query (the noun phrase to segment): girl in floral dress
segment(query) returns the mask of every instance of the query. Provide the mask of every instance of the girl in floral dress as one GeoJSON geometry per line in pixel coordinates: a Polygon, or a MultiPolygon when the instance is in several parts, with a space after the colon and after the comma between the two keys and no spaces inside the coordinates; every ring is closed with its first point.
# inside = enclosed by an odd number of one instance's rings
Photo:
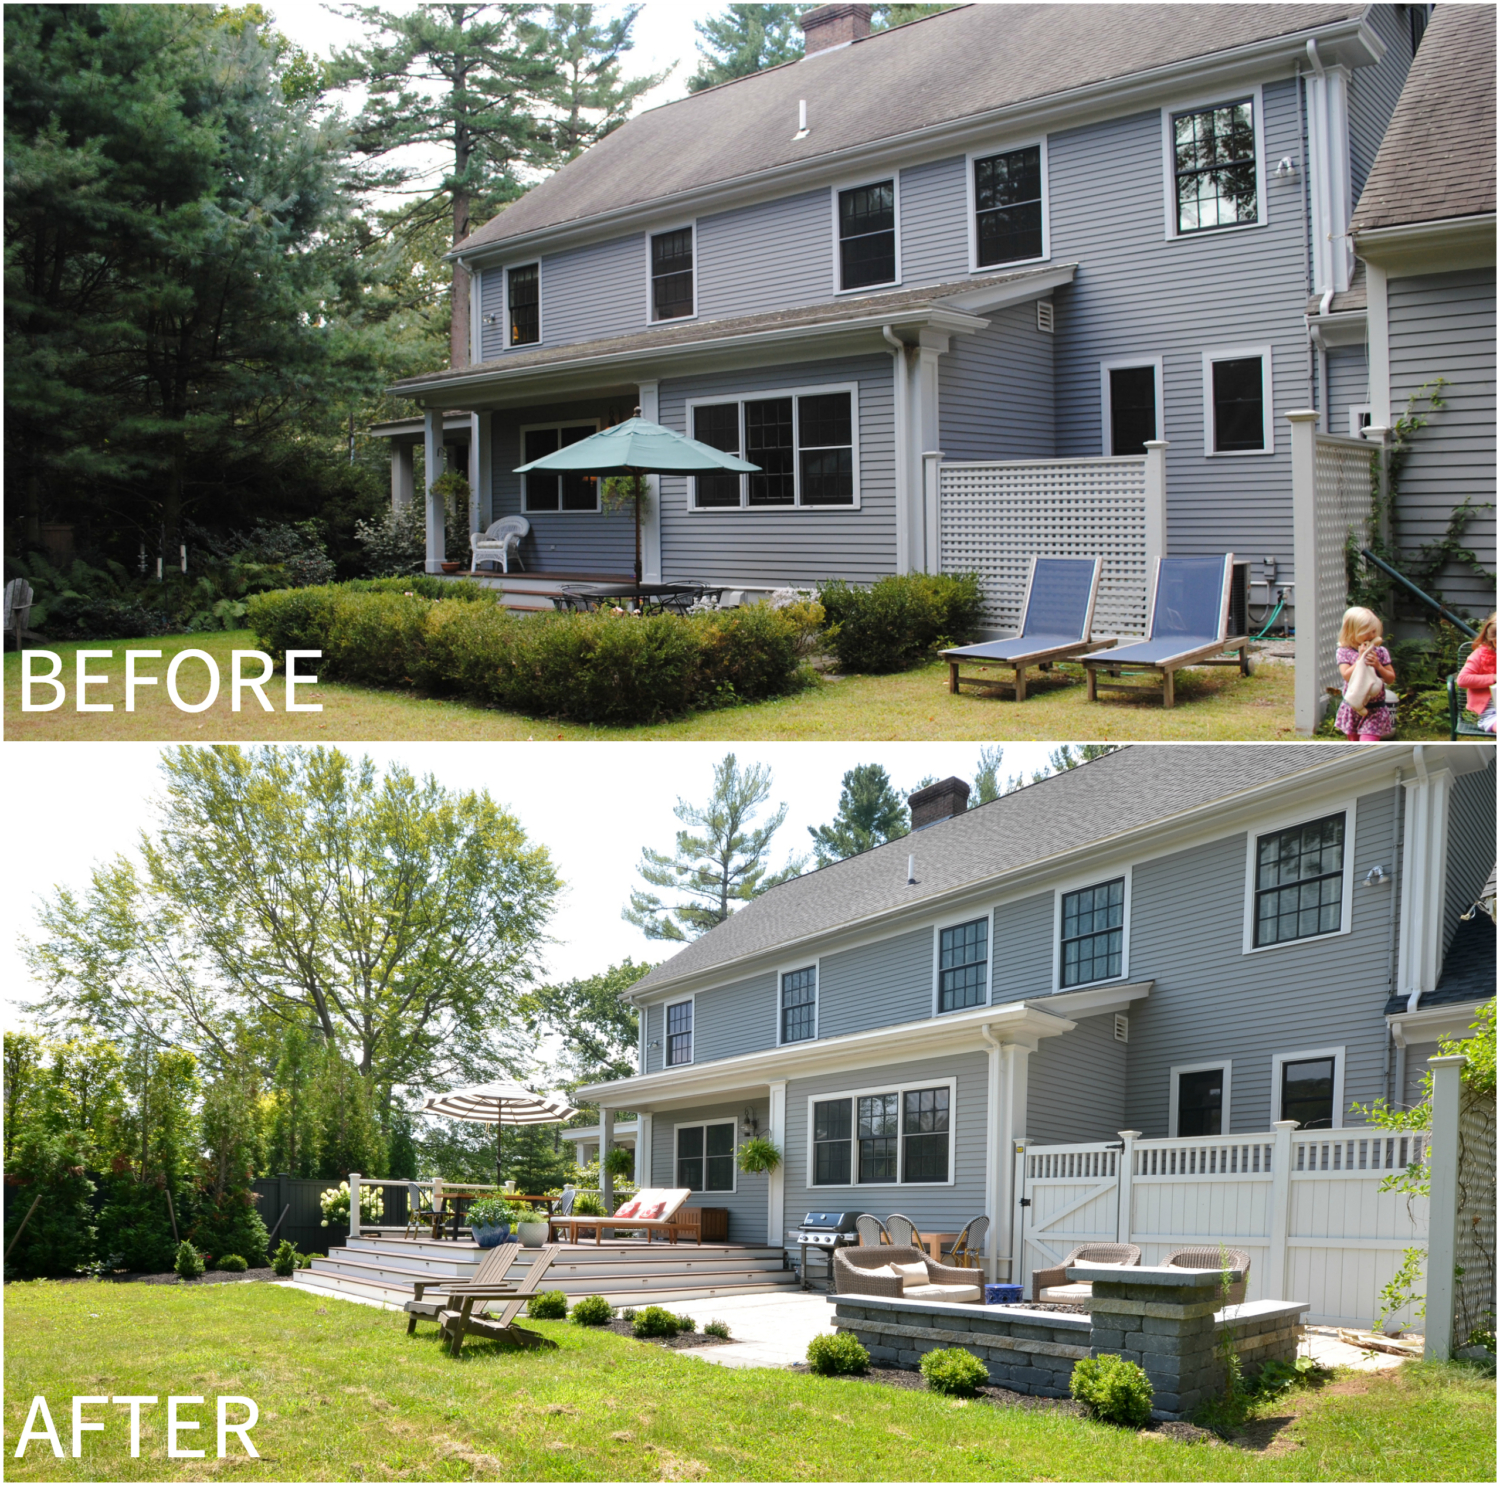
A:
{"type": "MultiPolygon", "coordinates": [[[[1347,610],[1342,621],[1336,658],[1341,676],[1347,683],[1357,663],[1362,659],[1388,687],[1394,684],[1395,675],[1388,649],[1381,645],[1382,625],[1378,617],[1368,609],[1355,607],[1347,610]]],[[[1341,700],[1336,717],[1336,726],[1350,741],[1373,742],[1393,735],[1395,707],[1382,701],[1383,692],[1377,688],[1366,708],[1356,709],[1341,700]]]]}

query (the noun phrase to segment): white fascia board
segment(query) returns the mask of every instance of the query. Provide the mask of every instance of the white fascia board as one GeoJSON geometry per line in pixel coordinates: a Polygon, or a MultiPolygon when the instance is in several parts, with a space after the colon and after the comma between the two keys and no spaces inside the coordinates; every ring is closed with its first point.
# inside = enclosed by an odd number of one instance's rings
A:
{"type": "MultiPolygon", "coordinates": [[[[1077,847],[981,878],[901,908],[887,908],[676,977],[634,987],[625,996],[638,1005],[692,989],[707,989],[771,966],[791,954],[834,952],[846,940],[862,942],[888,937],[968,908],[981,909],[1001,899],[1039,891],[1051,878],[1076,871],[1107,871],[1127,861],[1135,865],[1185,849],[1189,845],[1253,830],[1269,811],[1294,812],[1331,798],[1344,799],[1390,787],[1398,770],[1410,771],[1414,744],[1388,744],[1381,750],[1362,748],[1227,798],[1212,801],[1126,831],[1107,833],[1077,847]]],[[[1442,766],[1457,774],[1485,767],[1492,753],[1479,747],[1445,747],[1442,766]]]]}
{"type": "Polygon", "coordinates": [[[1392,1032],[1393,1040],[1398,1047],[1461,1037],[1467,1034],[1484,1000],[1417,1008],[1415,1012],[1388,1014],[1385,1019],[1392,1032]]]}
{"type": "MultiPolygon", "coordinates": [[[[388,387],[387,392],[397,397],[445,399],[449,394],[502,389],[513,384],[522,389],[524,402],[546,400],[538,396],[547,379],[587,378],[590,386],[610,375],[633,384],[640,380],[642,367],[659,367],[664,359],[684,360],[694,356],[725,355],[793,346],[803,358],[802,342],[813,341],[823,346],[834,338],[880,332],[881,326],[931,328],[947,333],[970,334],[989,327],[987,319],[939,304],[927,304],[862,316],[728,336],[713,336],[709,322],[702,339],[537,364],[509,366],[503,363],[486,363],[457,378],[443,373],[426,385],[417,380],[388,387]]],[[[686,368],[675,366],[651,376],[680,375],[686,368]]],[[[821,353],[829,355],[845,354],[848,348],[821,353]]]]}
{"type": "Polygon", "coordinates": [[[1020,1001],[887,1026],[845,1036],[788,1044],[709,1063],[587,1086],[578,1091],[581,1098],[633,1109],[641,1100],[699,1101],[703,1098],[735,1095],[748,1088],[769,1086],[769,1082],[848,1068],[909,1061],[950,1048],[982,1048],[981,1027],[987,1026],[1001,1039],[1018,1041],[1032,1048],[1039,1039],[1074,1030],[1076,1021],[1020,1001]]]}
{"type": "Polygon", "coordinates": [[[665,216],[702,216],[827,185],[842,177],[875,169],[908,168],[987,145],[997,133],[1045,133],[1051,128],[1073,128],[1161,106],[1184,87],[1210,91],[1286,74],[1305,61],[1307,40],[1315,39],[1324,61],[1354,68],[1378,63],[1386,46],[1363,18],[1355,17],[1140,72],[1128,79],[1113,78],[972,115],[729,180],[644,201],[493,242],[454,250],[444,256],[477,263],[560,250],[610,236],[626,236],[665,216]]]}
{"type": "Polygon", "coordinates": [[[1075,1018],[1082,1018],[1123,1009],[1132,1002],[1149,996],[1154,984],[1153,980],[1110,984],[1099,987],[1026,999],[1026,1003],[1036,1009],[1075,1018]]]}
{"type": "Polygon", "coordinates": [[[1016,283],[966,291],[944,297],[940,303],[953,309],[980,314],[987,314],[1012,305],[1042,298],[1058,287],[1073,283],[1078,265],[1070,263],[1045,271],[1035,273],[1016,283]]]}
{"type": "Polygon", "coordinates": [[[1496,265],[1496,216],[1494,212],[1463,217],[1360,230],[1353,233],[1356,255],[1384,269],[1390,278],[1496,265]]]}
{"type": "Polygon", "coordinates": [[[1308,317],[1309,330],[1315,344],[1325,347],[1339,347],[1353,345],[1363,346],[1366,342],[1368,317],[1364,309],[1308,317]]]}

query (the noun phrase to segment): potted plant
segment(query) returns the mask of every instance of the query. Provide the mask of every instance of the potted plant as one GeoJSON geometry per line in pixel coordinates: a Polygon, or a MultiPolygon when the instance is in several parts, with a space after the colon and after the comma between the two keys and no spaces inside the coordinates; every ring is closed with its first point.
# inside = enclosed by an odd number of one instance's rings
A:
{"type": "Polygon", "coordinates": [[[511,1230],[512,1215],[510,1206],[500,1197],[485,1196],[469,1204],[466,1215],[471,1234],[478,1246],[484,1249],[493,1248],[508,1238],[511,1230]]]}
{"type": "Polygon", "coordinates": [[[540,1213],[528,1204],[515,1204],[512,1210],[517,1239],[524,1248],[540,1248],[546,1243],[550,1229],[545,1213],[540,1213]]]}
{"type": "Polygon", "coordinates": [[[782,1162],[782,1155],[778,1147],[768,1138],[756,1135],[741,1142],[737,1152],[737,1163],[741,1171],[749,1174],[774,1172],[782,1162]]]}

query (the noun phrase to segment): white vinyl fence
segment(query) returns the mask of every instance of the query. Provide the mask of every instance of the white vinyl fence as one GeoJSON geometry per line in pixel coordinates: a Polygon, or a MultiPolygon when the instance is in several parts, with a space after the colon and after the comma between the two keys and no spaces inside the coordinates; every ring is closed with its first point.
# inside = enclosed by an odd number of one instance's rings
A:
{"type": "Polygon", "coordinates": [[[1337,636],[1348,601],[1347,548],[1367,546],[1372,536],[1372,460],[1380,457],[1380,447],[1361,440],[1318,433],[1316,412],[1288,413],[1292,426],[1293,504],[1296,626],[1295,631],[1295,724],[1298,732],[1310,736],[1334,702],[1327,689],[1342,689],[1336,661],[1337,636]]]}
{"type": "MultiPolygon", "coordinates": [[[[1427,1244],[1427,1201],[1378,1191],[1384,1177],[1422,1159],[1426,1137],[1365,1128],[1301,1132],[1285,1121],[1271,1132],[1221,1137],[1147,1140],[1125,1131],[1120,1141],[1049,1147],[1020,1146],[1016,1155],[1017,1222],[1010,1252],[1021,1257],[1011,1268],[1014,1280],[1027,1285],[1034,1270],[1058,1264],[1074,1246],[1090,1241],[1135,1243],[1142,1248],[1142,1264],[1158,1263],[1175,1248],[1221,1244],[1250,1254],[1247,1299],[1306,1300],[1311,1322],[1368,1326],[1380,1308],[1379,1293],[1401,1264],[1403,1249],[1427,1244]]],[[[1410,1313],[1394,1311],[1392,1321],[1411,1325],[1410,1313]]]]}
{"type": "Polygon", "coordinates": [[[982,625],[986,631],[1013,634],[1019,629],[1029,562],[1033,556],[1083,556],[1104,558],[1094,621],[1095,634],[1144,635],[1152,558],[1165,552],[1165,442],[1157,441],[1141,456],[1010,462],[942,462],[938,474],[939,569],[946,573],[978,572],[983,593],[982,625]]]}

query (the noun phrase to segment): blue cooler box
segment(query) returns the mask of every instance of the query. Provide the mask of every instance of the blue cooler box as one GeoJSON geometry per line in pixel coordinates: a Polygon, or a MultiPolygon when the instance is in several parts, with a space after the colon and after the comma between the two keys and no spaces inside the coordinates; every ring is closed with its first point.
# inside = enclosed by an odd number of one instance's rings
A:
{"type": "Polygon", "coordinates": [[[992,1305],[997,1304],[1019,1304],[1023,1297],[1023,1286],[1016,1284],[985,1284],[984,1289],[984,1303],[992,1305]]]}

